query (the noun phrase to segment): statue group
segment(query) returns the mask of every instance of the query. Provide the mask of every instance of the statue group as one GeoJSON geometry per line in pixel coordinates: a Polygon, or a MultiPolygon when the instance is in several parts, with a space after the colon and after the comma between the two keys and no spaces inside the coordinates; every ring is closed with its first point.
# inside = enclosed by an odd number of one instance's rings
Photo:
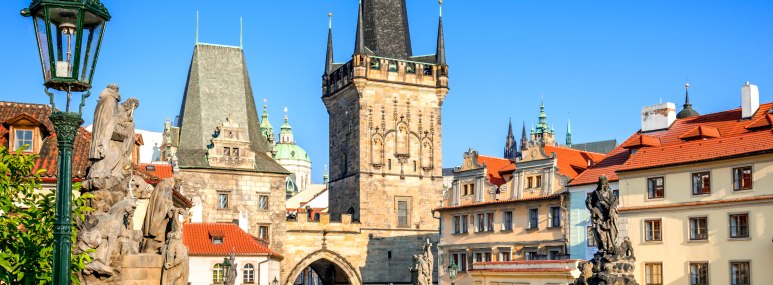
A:
{"type": "Polygon", "coordinates": [[[428,238],[424,245],[421,253],[413,256],[414,265],[409,268],[412,278],[412,285],[429,285],[433,284],[432,279],[433,275],[434,262],[432,253],[431,249],[432,243],[428,238]]]}
{"type": "Polygon", "coordinates": [[[633,274],[635,258],[630,240],[626,237],[618,244],[618,199],[609,185],[608,178],[604,175],[600,175],[596,190],[590,193],[586,199],[586,207],[590,211],[593,235],[598,249],[592,260],[582,262],[577,266],[581,273],[580,277],[575,280],[574,285],[638,285],[633,274]]]}
{"type": "Polygon", "coordinates": [[[121,284],[124,271],[122,260],[128,256],[141,254],[158,256],[164,260],[160,281],[148,280],[156,284],[187,284],[188,270],[188,250],[182,242],[182,231],[180,217],[185,215],[186,210],[175,206],[173,200],[173,194],[178,184],[173,178],[163,180],[154,187],[146,183],[142,177],[133,174],[131,156],[135,142],[134,111],[139,105],[139,101],[132,97],[122,103],[118,86],[112,83],[100,93],[99,100],[95,110],[89,157],[91,164],[81,190],[83,194],[89,193],[94,196],[89,200],[92,210],[76,221],[76,227],[78,231],[75,253],[87,253],[92,259],[78,275],[82,284],[121,284]],[[132,221],[139,199],[148,200],[148,205],[141,231],[135,230],[132,221]]]}

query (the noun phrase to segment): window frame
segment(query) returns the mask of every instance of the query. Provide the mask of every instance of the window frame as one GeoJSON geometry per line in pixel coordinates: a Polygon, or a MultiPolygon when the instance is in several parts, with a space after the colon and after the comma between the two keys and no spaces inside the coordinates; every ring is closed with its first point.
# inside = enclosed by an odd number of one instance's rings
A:
{"type": "Polygon", "coordinates": [[[663,262],[645,262],[643,267],[644,273],[644,285],[663,285],[663,262]],[[659,283],[653,282],[652,281],[648,282],[648,278],[653,279],[655,278],[656,275],[659,279],[659,283]],[[659,274],[653,273],[656,265],[659,269],[659,274]]]}
{"type": "Polygon", "coordinates": [[[33,127],[12,126],[8,134],[12,136],[9,143],[13,146],[9,151],[14,151],[25,144],[22,143],[21,145],[16,144],[19,140],[17,132],[21,131],[24,132],[29,132],[31,136],[30,140],[23,139],[24,142],[29,141],[29,148],[21,151],[24,153],[38,153],[38,147],[36,138],[37,132],[37,128],[33,127]]]}
{"type": "Polygon", "coordinates": [[[267,224],[262,224],[258,226],[259,231],[258,232],[258,237],[267,241],[270,241],[270,226],[267,224]],[[265,235],[263,233],[265,232],[265,235]],[[262,229],[265,229],[265,231],[264,230],[262,229]]]}
{"type": "Polygon", "coordinates": [[[220,210],[225,210],[229,209],[230,203],[230,196],[228,191],[217,191],[218,196],[217,205],[217,209],[220,210]],[[225,199],[225,204],[223,207],[221,200],[224,195],[225,199]]]}
{"type": "Polygon", "coordinates": [[[697,196],[710,195],[712,194],[711,179],[711,171],[704,171],[700,172],[695,172],[691,174],[691,190],[692,196],[697,196]],[[702,187],[698,188],[698,179],[700,179],[701,186],[702,187]],[[704,190],[708,188],[708,191],[704,190]],[[704,185],[707,183],[709,185],[704,185]]]}
{"type": "Polygon", "coordinates": [[[497,261],[511,261],[512,259],[512,250],[508,248],[500,248],[499,251],[497,258],[498,258],[497,261]]]}
{"type": "Polygon", "coordinates": [[[549,209],[548,213],[549,217],[548,222],[549,220],[549,228],[560,228],[562,225],[562,210],[560,206],[550,206],[549,209]],[[557,210],[557,222],[556,219],[556,213],[554,213],[554,210],[557,210]]]}
{"type": "Polygon", "coordinates": [[[730,280],[729,284],[732,285],[750,285],[751,283],[751,261],[749,260],[731,260],[729,263],[729,276],[730,280]],[[733,271],[733,266],[737,264],[740,265],[745,265],[747,271],[745,275],[746,278],[745,278],[747,282],[741,283],[735,283],[736,280],[734,280],[733,271]]]}
{"type": "Polygon", "coordinates": [[[662,219],[647,219],[643,220],[643,226],[644,242],[662,242],[663,230],[662,219]],[[654,226],[654,222],[657,222],[658,228],[656,232],[654,226]],[[649,234],[647,226],[649,225],[653,228],[649,229],[653,233],[649,234]],[[655,238],[655,233],[657,232],[657,238],[655,238]]]}
{"type": "Polygon", "coordinates": [[[688,262],[688,271],[687,269],[688,274],[689,284],[692,285],[706,285],[710,284],[709,277],[710,276],[709,271],[709,263],[706,261],[699,262],[688,262]],[[692,270],[695,268],[699,271],[697,273],[692,270]],[[693,267],[695,264],[698,267],[693,267]],[[696,279],[696,275],[699,275],[696,279]],[[700,270],[703,266],[702,271],[700,270]]]}
{"type": "Polygon", "coordinates": [[[664,199],[665,197],[665,176],[659,176],[657,177],[653,177],[647,178],[647,200],[664,199]],[[658,181],[659,180],[661,185],[653,185],[652,182],[658,181]],[[660,194],[658,197],[658,191],[659,190],[660,194]]]}
{"type": "MultiPolygon", "coordinates": [[[[739,213],[728,213],[728,235],[730,239],[747,239],[751,237],[750,229],[750,216],[748,212],[741,212],[739,213]],[[745,225],[739,225],[738,227],[744,226],[745,230],[745,235],[733,235],[733,218],[736,217],[745,216],[745,225]]],[[[737,231],[741,231],[738,228],[737,231]]]]}
{"type": "Polygon", "coordinates": [[[269,207],[270,199],[269,195],[260,194],[259,196],[258,194],[258,210],[260,210],[264,211],[269,210],[269,207]],[[265,204],[262,204],[262,201],[261,201],[264,197],[265,199],[265,204]]]}
{"type": "Polygon", "coordinates": [[[735,192],[742,191],[746,191],[753,190],[754,180],[753,182],[754,174],[754,169],[752,165],[744,166],[736,167],[732,168],[733,190],[735,192]],[[738,185],[740,181],[742,185],[746,179],[742,176],[745,174],[741,173],[742,177],[739,179],[737,171],[742,171],[748,169],[749,172],[748,177],[749,181],[748,182],[748,186],[744,186],[738,185]]]}
{"type": "Polygon", "coordinates": [[[532,207],[527,209],[527,225],[528,225],[527,229],[532,230],[540,229],[539,228],[539,208],[537,207],[532,207]],[[531,215],[534,210],[534,216],[531,215]],[[534,222],[533,224],[531,223],[534,222]]]}
{"type": "MultiPolygon", "coordinates": [[[[708,224],[708,216],[697,216],[693,217],[688,217],[688,241],[706,241],[709,239],[708,224]],[[702,220],[704,222],[703,227],[702,228],[699,222],[702,220]],[[693,227],[694,225],[694,220],[697,224],[697,229],[693,227]],[[701,230],[703,230],[703,235],[701,235],[701,230]]],[[[661,227],[662,230],[662,224],[661,227]]]]}
{"type": "Polygon", "coordinates": [[[246,263],[243,267],[242,269],[243,273],[243,284],[254,284],[255,282],[255,268],[253,264],[251,263],[246,263]],[[250,266],[249,268],[247,267],[250,266]]]}
{"type": "Polygon", "coordinates": [[[467,253],[461,252],[454,253],[452,252],[449,256],[449,265],[452,258],[457,266],[457,271],[460,272],[466,272],[467,270],[467,253]]]}
{"type": "Polygon", "coordinates": [[[513,229],[513,211],[511,210],[504,210],[502,213],[502,231],[512,231],[513,229]]]}
{"type": "Polygon", "coordinates": [[[214,284],[223,283],[224,281],[224,270],[220,263],[216,263],[212,268],[212,280],[214,284]]]}
{"type": "Polygon", "coordinates": [[[408,197],[396,197],[395,206],[395,212],[397,221],[396,228],[411,228],[411,199],[408,197]],[[405,207],[404,226],[402,223],[401,225],[400,206],[401,203],[404,203],[405,207]]]}

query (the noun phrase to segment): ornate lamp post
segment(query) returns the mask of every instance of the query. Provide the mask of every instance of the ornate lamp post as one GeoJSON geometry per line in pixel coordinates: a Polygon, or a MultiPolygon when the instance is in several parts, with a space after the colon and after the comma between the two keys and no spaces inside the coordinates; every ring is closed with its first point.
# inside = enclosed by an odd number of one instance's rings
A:
{"type": "Polygon", "coordinates": [[[235,284],[236,274],[237,274],[236,269],[237,265],[235,262],[235,253],[232,253],[229,257],[225,257],[223,262],[221,265],[223,269],[223,285],[231,285],[235,284]]]}
{"type": "Polygon", "coordinates": [[[53,281],[55,285],[70,285],[71,225],[72,159],[73,145],[79,126],[83,123],[82,110],[89,93],[106,22],[111,18],[107,10],[98,0],[33,0],[28,8],[21,10],[21,16],[32,17],[44,79],[45,92],[49,95],[52,108],[50,119],[53,124],[58,143],[58,174],[56,194],[56,210],[54,226],[54,250],[53,281]],[[54,89],[66,93],[66,104],[63,112],[57,109],[54,102],[54,95],[48,89],[54,89]],[[77,112],[69,112],[72,92],[82,93],[77,112]]]}
{"type": "Polygon", "coordinates": [[[279,283],[279,282],[276,276],[275,277],[273,281],[272,280],[272,285],[278,285],[279,283]]]}
{"type": "Polygon", "coordinates": [[[455,283],[455,280],[458,269],[458,268],[453,259],[452,260],[451,258],[450,263],[447,269],[449,274],[449,278],[450,280],[452,285],[456,284],[455,283]]]}

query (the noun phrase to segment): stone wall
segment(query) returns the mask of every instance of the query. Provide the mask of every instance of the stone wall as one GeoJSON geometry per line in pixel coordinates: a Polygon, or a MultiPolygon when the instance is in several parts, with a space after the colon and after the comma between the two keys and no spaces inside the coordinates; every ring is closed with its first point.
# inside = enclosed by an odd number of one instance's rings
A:
{"type": "Polygon", "coordinates": [[[260,235],[258,226],[269,226],[269,247],[273,250],[281,253],[284,246],[286,210],[285,205],[285,175],[279,174],[260,173],[249,171],[244,171],[209,169],[182,169],[178,177],[182,180],[181,193],[191,200],[198,196],[203,204],[202,221],[209,223],[223,222],[230,223],[246,215],[248,222],[247,232],[256,237],[260,235]],[[228,206],[224,209],[219,209],[218,198],[219,193],[227,193],[229,198],[228,206]],[[269,195],[268,210],[262,210],[258,208],[258,200],[260,195],[269,195]]]}

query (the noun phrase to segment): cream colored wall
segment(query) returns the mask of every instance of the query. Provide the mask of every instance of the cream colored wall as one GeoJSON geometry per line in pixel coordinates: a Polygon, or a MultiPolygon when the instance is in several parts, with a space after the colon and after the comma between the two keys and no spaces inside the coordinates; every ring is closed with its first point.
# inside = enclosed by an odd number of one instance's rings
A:
{"type": "MultiPolygon", "coordinates": [[[[275,259],[270,260],[265,256],[236,256],[236,262],[238,267],[235,285],[245,284],[243,281],[243,272],[245,264],[250,263],[255,266],[255,283],[250,284],[263,285],[270,285],[274,278],[280,279],[280,262],[275,259]]],[[[208,285],[213,284],[213,268],[215,264],[222,263],[225,256],[191,256],[189,263],[189,276],[188,280],[191,285],[208,285]]]]}
{"type": "MultiPolygon", "coordinates": [[[[752,284],[768,284],[773,278],[773,272],[769,269],[773,261],[773,247],[771,243],[773,232],[773,200],[762,200],[754,202],[741,202],[710,205],[626,211],[623,207],[620,213],[621,223],[627,222],[628,233],[635,249],[637,278],[641,283],[644,279],[644,264],[648,262],[663,262],[663,284],[689,284],[689,262],[709,262],[709,279],[712,284],[728,284],[730,280],[730,261],[750,261],[752,284]],[[729,213],[749,213],[750,238],[740,239],[729,239],[729,213]],[[709,237],[707,241],[689,241],[689,217],[704,217],[708,218],[709,237]],[[662,242],[644,242],[644,220],[648,219],[662,219],[662,242]]],[[[773,194],[773,155],[754,157],[628,173],[620,173],[620,195],[625,207],[662,205],[688,202],[717,201],[773,194]],[[753,173],[753,190],[733,191],[732,168],[752,165],[753,173]],[[691,187],[691,172],[710,171],[712,194],[693,197],[691,187]],[[646,177],[665,176],[665,199],[648,200],[646,195],[646,177]]]]}
{"type": "MultiPolygon", "coordinates": [[[[481,285],[562,285],[572,283],[576,278],[570,273],[545,273],[523,272],[475,272],[471,278],[472,282],[468,284],[481,285]]],[[[459,282],[455,282],[456,284],[460,284],[459,282]]]]}

